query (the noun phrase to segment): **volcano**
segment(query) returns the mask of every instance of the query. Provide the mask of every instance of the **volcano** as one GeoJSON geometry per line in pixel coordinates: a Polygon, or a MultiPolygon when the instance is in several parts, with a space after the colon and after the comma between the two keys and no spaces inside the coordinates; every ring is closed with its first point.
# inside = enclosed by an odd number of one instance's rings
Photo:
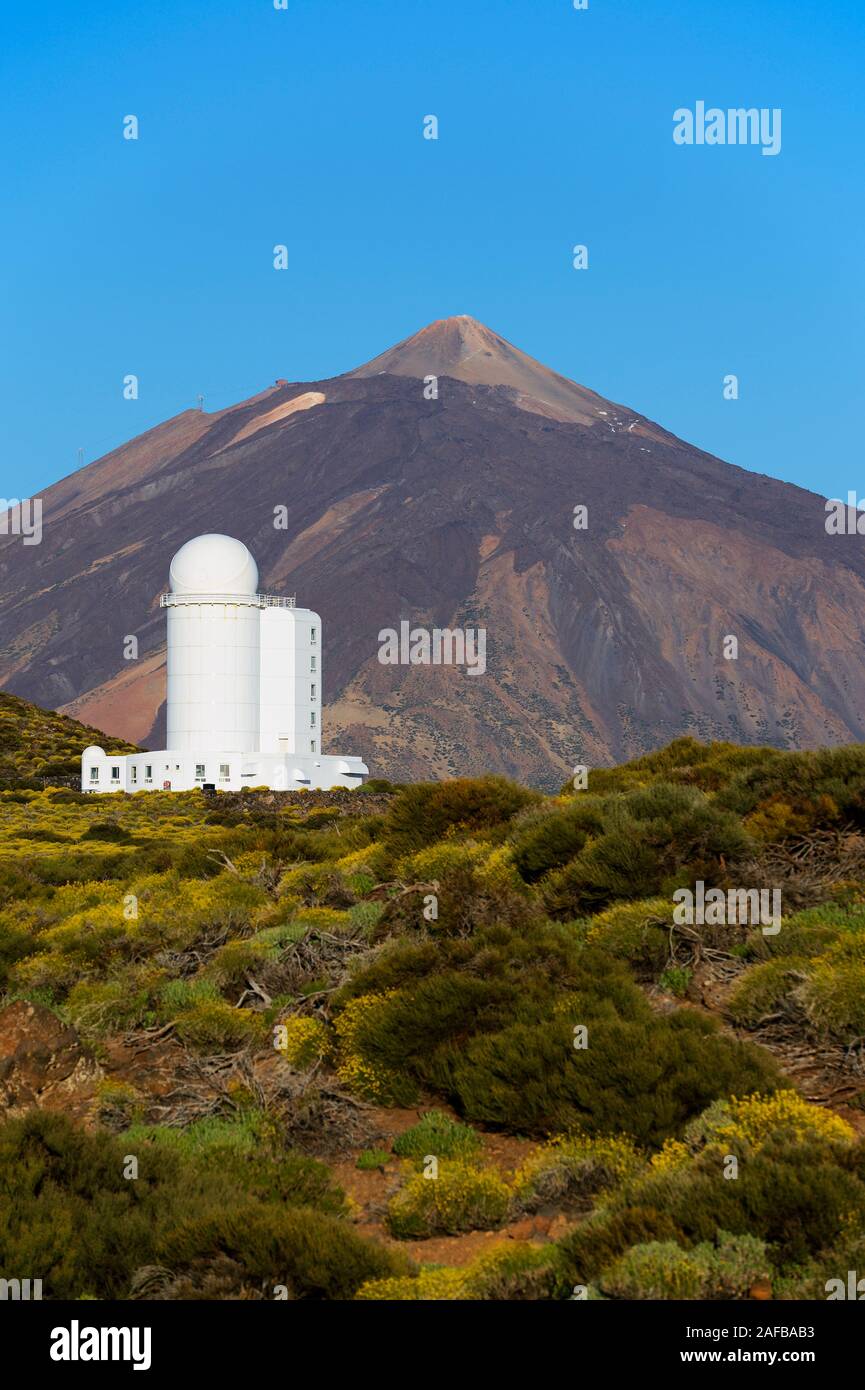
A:
{"type": "Polygon", "coordinates": [[[42,545],[24,546],[16,535],[0,537],[0,686],[135,743],[163,746],[165,659],[159,601],[169,558],[191,535],[211,531],[237,536],[258,556],[262,590],[293,595],[323,615],[324,751],[340,742],[358,749],[374,773],[403,779],[497,770],[542,787],[556,786],[574,765],[600,766],[645,752],[681,735],[810,748],[865,738],[865,558],[860,537],[827,535],[822,497],[738,468],[690,446],[647,418],[550,370],[470,316],[440,319],[357,369],[324,381],[278,382],[247,401],[217,412],[186,411],[57,483],[44,493],[42,545]],[[379,633],[411,626],[486,632],[486,670],[382,663],[379,633]]]}

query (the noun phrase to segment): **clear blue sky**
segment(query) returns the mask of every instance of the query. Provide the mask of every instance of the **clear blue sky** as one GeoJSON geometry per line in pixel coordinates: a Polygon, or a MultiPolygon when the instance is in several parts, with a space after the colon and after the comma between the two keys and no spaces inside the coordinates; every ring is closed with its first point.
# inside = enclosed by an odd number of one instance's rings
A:
{"type": "Polygon", "coordinates": [[[468,312],[565,374],[652,417],[694,443],[736,463],[833,495],[864,489],[862,438],[864,0],[592,0],[584,13],[562,0],[294,0],[281,12],[268,0],[148,0],[144,3],[42,0],[4,9],[0,34],[0,123],[2,127],[2,496],[29,495],[100,454],[206,396],[206,409],[232,404],[282,376],[309,380],[350,369],[437,317],[468,312]],[[751,147],[681,148],[672,143],[673,111],[702,99],[710,105],[783,108],[783,148],[775,159],[751,147]],[[132,113],[141,120],[138,142],[122,139],[122,119],[132,113]],[[422,118],[431,113],[441,122],[438,142],[422,139],[422,118]],[[273,244],[289,245],[290,270],[272,269],[273,244]],[[740,400],[723,401],[722,378],[739,374],[740,400]],[[588,273],[570,265],[575,242],[589,246],[588,273]],[[137,402],[121,398],[127,372],[141,379],[137,402]]]}

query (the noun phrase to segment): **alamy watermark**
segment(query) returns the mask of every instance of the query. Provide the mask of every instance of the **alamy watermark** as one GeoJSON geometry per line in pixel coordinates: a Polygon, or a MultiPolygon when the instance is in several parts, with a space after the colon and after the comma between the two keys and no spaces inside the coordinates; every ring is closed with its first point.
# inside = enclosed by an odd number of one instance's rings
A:
{"type": "Polygon", "coordinates": [[[673,114],[673,140],[678,145],[761,145],[763,156],[776,156],[782,151],[782,108],[748,108],[724,109],[708,106],[700,99],[695,105],[695,109],[679,108],[673,114]]]}
{"type": "Polygon", "coordinates": [[[726,891],[715,888],[706,889],[704,881],[698,880],[693,891],[688,888],[677,889],[673,894],[673,900],[677,905],[672,915],[675,925],[743,925],[760,926],[764,936],[777,935],[781,926],[781,891],[777,889],[730,889],[726,891]]]}
{"type": "Polygon", "coordinates": [[[824,525],[828,535],[865,535],[865,510],[855,491],[848,491],[846,502],[836,499],[830,499],[825,502],[826,519],[824,525]]]}
{"type": "Polygon", "coordinates": [[[413,628],[408,620],[401,620],[398,632],[395,628],[382,629],[378,635],[379,648],[378,659],[382,665],[414,665],[435,666],[444,665],[465,666],[469,675],[483,674],[486,669],[486,629],[465,629],[413,628]]]}
{"type": "Polygon", "coordinates": [[[13,535],[23,537],[23,545],[33,545],[41,543],[42,535],[42,498],[6,499],[0,498],[0,536],[13,535]]]}

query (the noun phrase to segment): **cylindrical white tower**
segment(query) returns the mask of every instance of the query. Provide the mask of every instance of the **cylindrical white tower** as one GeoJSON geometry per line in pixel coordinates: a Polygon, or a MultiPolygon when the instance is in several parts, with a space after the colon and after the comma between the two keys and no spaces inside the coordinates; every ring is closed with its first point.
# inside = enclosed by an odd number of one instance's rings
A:
{"type": "Polygon", "coordinates": [[[203,534],[189,541],[175,554],[170,567],[170,592],[161,599],[167,610],[167,748],[189,752],[246,752],[258,749],[260,733],[260,601],[257,595],[258,569],[245,544],[222,534],[203,534]]]}

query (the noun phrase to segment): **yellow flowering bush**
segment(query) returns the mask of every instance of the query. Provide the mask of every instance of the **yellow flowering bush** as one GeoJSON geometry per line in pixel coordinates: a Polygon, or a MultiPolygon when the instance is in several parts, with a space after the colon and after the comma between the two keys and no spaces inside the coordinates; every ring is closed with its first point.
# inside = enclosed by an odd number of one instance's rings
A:
{"type": "Polygon", "coordinates": [[[366,1281],[354,1297],[361,1300],[406,1301],[450,1301],[546,1298],[551,1296],[554,1282],[552,1247],[539,1247],[520,1242],[509,1242],[485,1252],[462,1267],[422,1267],[417,1275],[366,1281]]]}
{"type": "Polygon", "coordinates": [[[404,1239],[423,1238],[439,1233],[454,1234],[464,1231],[492,1229],[502,1224],[507,1216],[511,1195],[508,1185],[496,1171],[480,1168],[464,1160],[444,1160],[437,1163],[437,1176],[428,1176],[424,1170],[412,1174],[388,1205],[386,1220],[392,1235],[404,1239]]]}
{"type": "Polygon", "coordinates": [[[846,1144],[855,1140],[855,1132],[845,1121],[829,1110],[810,1104],[791,1088],[767,1096],[756,1095],[719,1104],[718,1111],[726,1109],[729,1118],[721,1120],[715,1131],[717,1138],[743,1141],[755,1150],[759,1150],[776,1134],[781,1133],[797,1142],[811,1138],[846,1144]]]}
{"type": "Polygon", "coordinates": [[[296,1016],[283,1019],[275,1026],[276,1048],[291,1065],[300,1068],[310,1067],[327,1055],[331,1044],[328,1031],[322,1020],[307,1016],[296,1016]]]}
{"type": "Polygon", "coordinates": [[[422,1268],[416,1277],[407,1276],[367,1281],[360,1288],[355,1296],[356,1300],[369,1301],[451,1301],[465,1298],[466,1271],[461,1268],[422,1268]]]}
{"type": "Polygon", "coordinates": [[[183,1040],[204,1050],[228,1049],[240,1046],[254,1038],[260,1039],[264,1030],[264,1024],[260,1015],[246,1009],[238,1009],[219,998],[202,997],[180,1012],[174,1021],[176,1034],[183,1040]]]}
{"type": "Polygon", "coordinates": [[[671,1138],[665,1141],[660,1151],[653,1155],[650,1162],[653,1173],[667,1173],[676,1171],[690,1162],[693,1155],[687,1144],[675,1138],[671,1138]]]}
{"type": "Polygon", "coordinates": [[[337,1077],[346,1087],[359,1097],[382,1104],[395,1103],[408,1099],[405,1078],[378,1063],[372,1062],[364,1053],[364,1032],[375,1026],[383,1008],[396,992],[388,991],[384,993],[361,995],[351,1000],[337,1016],[334,1025],[338,1043],[337,1077]]]}
{"type": "Polygon", "coordinates": [[[446,880],[449,875],[461,870],[475,871],[490,854],[490,844],[471,841],[444,840],[398,860],[396,867],[396,877],[408,882],[426,882],[446,880]]]}

